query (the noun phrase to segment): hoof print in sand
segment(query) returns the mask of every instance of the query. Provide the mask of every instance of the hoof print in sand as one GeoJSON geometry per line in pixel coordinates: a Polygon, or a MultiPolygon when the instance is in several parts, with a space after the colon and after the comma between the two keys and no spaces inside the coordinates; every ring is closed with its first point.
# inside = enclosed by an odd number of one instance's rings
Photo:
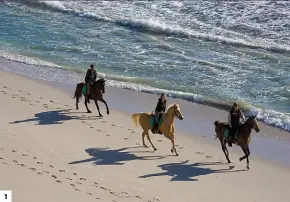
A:
{"type": "Polygon", "coordinates": [[[37,159],[37,157],[33,157],[33,159],[37,159]]]}
{"type": "Polygon", "coordinates": [[[29,168],[30,170],[35,171],[37,170],[34,168],[29,168]]]}
{"type": "Polygon", "coordinates": [[[41,162],[37,162],[37,164],[44,164],[41,162]]]}
{"type": "Polygon", "coordinates": [[[87,194],[92,196],[92,194],[91,193],[87,193],[87,194]]]}
{"type": "Polygon", "coordinates": [[[59,172],[65,172],[65,170],[59,170],[59,172]]]}
{"type": "Polygon", "coordinates": [[[56,175],[52,175],[51,177],[56,179],[58,177],[56,175]]]}
{"type": "Polygon", "coordinates": [[[59,180],[55,181],[58,183],[63,183],[59,180]]]}
{"type": "Polygon", "coordinates": [[[27,156],[27,154],[22,154],[22,156],[27,156]]]}
{"type": "Polygon", "coordinates": [[[39,172],[36,174],[43,175],[43,173],[41,172],[39,172]]]}
{"type": "Polygon", "coordinates": [[[23,164],[19,164],[21,165],[20,166],[25,167],[27,166],[23,164]]]}
{"type": "Polygon", "coordinates": [[[69,178],[66,178],[66,179],[71,181],[73,179],[69,178]]]}
{"type": "Polygon", "coordinates": [[[82,183],[80,182],[75,182],[78,184],[82,185],[82,183]]]}
{"type": "Polygon", "coordinates": [[[43,173],[45,173],[49,174],[49,171],[43,171],[43,173]]]}
{"type": "Polygon", "coordinates": [[[17,152],[17,150],[12,150],[12,152],[17,152]]]}
{"type": "Polygon", "coordinates": [[[76,191],[82,191],[79,189],[75,188],[76,191]]]}
{"type": "Polygon", "coordinates": [[[13,160],[14,163],[18,163],[18,161],[17,160],[13,160]]]}
{"type": "Polygon", "coordinates": [[[81,178],[79,179],[85,181],[87,179],[83,178],[81,178]]]}
{"type": "Polygon", "coordinates": [[[50,165],[51,168],[54,168],[54,166],[50,165]]]}
{"type": "Polygon", "coordinates": [[[73,175],[77,176],[77,173],[73,173],[73,175]]]}
{"type": "Polygon", "coordinates": [[[74,184],[70,184],[70,186],[75,187],[75,185],[74,184]]]}

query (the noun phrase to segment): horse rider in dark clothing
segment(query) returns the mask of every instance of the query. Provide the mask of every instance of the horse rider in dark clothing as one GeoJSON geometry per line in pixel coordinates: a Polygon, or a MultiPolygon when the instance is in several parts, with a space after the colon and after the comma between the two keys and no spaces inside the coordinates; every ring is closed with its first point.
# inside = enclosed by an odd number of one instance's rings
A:
{"type": "Polygon", "coordinates": [[[228,124],[230,128],[229,139],[228,143],[229,147],[232,147],[232,143],[235,136],[235,134],[240,124],[240,119],[244,119],[242,120],[245,121],[245,117],[242,111],[238,108],[238,104],[236,103],[234,103],[233,106],[230,111],[228,118],[228,124]]]}
{"type": "Polygon", "coordinates": [[[159,126],[159,122],[163,113],[165,113],[166,107],[166,96],[163,92],[158,100],[157,107],[156,105],[155,112],[155,123],[153,127],[153,130],[151,130],[155,133],[159,132],[158,131],[159,126]]]}
{"type": "Polygon", "coordinates": [[[87,89],[87,95],[90,95],[91,92],[90,91],[91,86],[93,85],[96,80],[97,76],[97,72],[96,72],[93,64],[91,64],[90,67],[90,69],[88,69],[86,74],[85,81],[87,89]]]}

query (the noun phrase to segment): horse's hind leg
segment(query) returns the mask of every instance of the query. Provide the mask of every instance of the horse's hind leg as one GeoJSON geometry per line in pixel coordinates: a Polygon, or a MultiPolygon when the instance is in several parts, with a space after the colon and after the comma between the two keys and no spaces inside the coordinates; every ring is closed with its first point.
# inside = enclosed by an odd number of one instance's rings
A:
{"type": "Polygon", "coordinates": [[[100,112],[99,106],[97,100],[94,100],[96,106],[100,117],[104,117],[103,116],[100,112]]]}
{"type": "Polygon", "coordinates": [[[228,162],[228,163],[232,163],[231,162],[229,158],[229,153],[225,144],[224,143],[223,139],[221,138],[219,138],[219,139],[221,143],[222,149],[225,155],[228,162]]]}
{"type": "Polygon", "coordinates": [[[100,102],[104,103],[106,107],[107,113],[108,115],[109,113],[109,109],[107,104],[105,100],[103,98],[99,100],[101,101],[100,102]]]}
{"type": "Polygon", "coordinates": [[[148,132],[146,132],[146,134],[147,138],[154,150],[155,152],[157,150],[155,146],[153,144],[150,137],[148,132]]]}
{"type": "Polygon", "coordinates": [[[88,107],[87,104],[88,100],[87,96],[85,96],[85,100],[84,103],[87,110],[87,113],[91,113],[91,112],[88,107]]]}
{"type": "Polygon", "coordinates": [[[78,110],[79,109],[78,105],[79,101],[79,97],[77,95],[76,97],[76,109],[78,110]]]}
{"type": "Polygon", "coordinates": [[[142,143],[145,148],[149,148],[148,147],[145,143],[145,137],[146,133],[147,132],[143,131],[142,136],[142,143]]]}

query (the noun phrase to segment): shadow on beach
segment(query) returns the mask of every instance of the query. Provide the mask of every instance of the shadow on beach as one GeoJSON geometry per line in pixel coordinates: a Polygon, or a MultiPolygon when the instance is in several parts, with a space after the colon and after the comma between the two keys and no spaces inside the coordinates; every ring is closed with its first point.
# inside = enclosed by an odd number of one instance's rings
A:
{"type": "Polygon", "coordinates": [[[145,178],[163,176],[168,176],[172,177],[170,181],[198,181],[198,179],[194,179],[194,178],[199,176],[217,173],[239,172],[246,171],[248,170],[233,170],[233,165],[226,169],[213,169],[209,168],[210,166],[225,165],[225,164],[218,162],[199,163],[187,164],[188,160],[185,161],[180,163],[172,163],[159,165],[158,167],[159,167],[165,172],[155,173],[149,174],[138,177],[141,178],[145,178]],[[205,167],[202,166],[207,166],[205,167]]]}
{"type": "Polygon", "coordinates": [[[85,151],[92,157],[87,159],[71,162],[68,164],[78,164],[82,163],[91,162],[94,164],[99,165],[121,165],[126,164],[124,163],[128,161],[139,160],[155,160],[164,158],[166,157],[160,156],[140,156],[142,157],[136,156],[136,155],[124,150],[131,149],[129,148],[114,149],[100,148],[90,148],[85,150],[85,151]]]}
{"type": "Polygon", "coordinates": [[[85,117],[81,117],[73,115],[72,114],[78,113],[76,112],[71,112],[71,110],[58,110],[54,111],[49,111],[38,113],[33,116],[36,118],[33,118],[11,122],[9,123],[12,124],[22,123],[29,122],[39,122],[35,125],[46,125],[61,124],[66,121],[73,120],[90,120],[101,119],[101,117],[93,116],[85,117]]]}

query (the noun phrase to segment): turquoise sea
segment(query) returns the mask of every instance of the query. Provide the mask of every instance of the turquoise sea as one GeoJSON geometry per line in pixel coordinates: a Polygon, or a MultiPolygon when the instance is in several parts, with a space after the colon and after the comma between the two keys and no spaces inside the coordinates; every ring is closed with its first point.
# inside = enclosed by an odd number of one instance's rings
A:
{"type": "Polygon", "coordinates": [[[284,1],[173,1],[72,1],[0,0],[0,57],[14,61],[34,65],[35,69],[13,69],[15,71],[46,80],[73,83],[79,82],[90,64],[94,63],[99,75],[108,79],[108,85],[138,91],[150,93],[158,93],[165,92],[170,96],[215,106],[227,106],[234,101],[238,101],[247,115],[256,114],[259,120],[290,132],[290,2],[284,1]]]}

